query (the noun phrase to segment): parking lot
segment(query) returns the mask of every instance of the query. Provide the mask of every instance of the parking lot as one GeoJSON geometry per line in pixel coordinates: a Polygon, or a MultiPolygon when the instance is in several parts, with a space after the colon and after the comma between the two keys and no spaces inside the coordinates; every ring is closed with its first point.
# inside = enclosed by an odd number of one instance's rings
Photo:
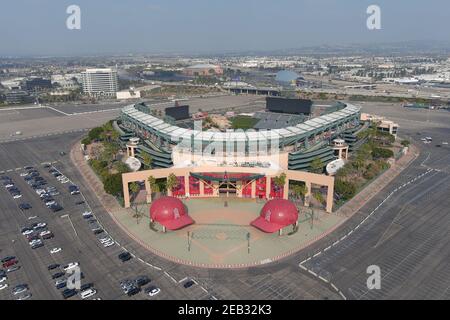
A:
{"type": "MultiPolygon", "coordinates": [[[[39,196],[26,182],[20,175],[21,171],[8,172],[8,176],[21,191],[22,197],[15,200],[6,192],[2,191],[1,198],[2,204],[9,206],[7,211],[16,216],[12,219],[2,219],[2,229],[9,227],[8,237],[2,236],[1,256],[17,256],[20,269],[7,274],[8,287],[0,291],[0,299],[11,299],[18,298],[10,292],[14,286],[21,284],[27,284],[33,298],[40,299],[56,298],[61,299],[61,292],[55,288],[54,283],[58,279],[52,279],[52,275],[62,271],[61,267],[72,262],[78,262],[84,277],[81,284],[92,283],[98,292],[91,298],[103,298],[114,299],[128,298],[120,288],[120,282],[127,279],[132,280],[141,275],[148,276],[151,280],[149,286],[157,286],[159,275],[149,274],[146,267],[140,262],[133,259],[122,263],[117,257],[124,251],[117,243],[105,248],[98,239],[108,237],[106,230],[96,236],[90,228],[87,219],[82,218],[82,213],[90,209],[88,203],[76,204],[85,201],[82,194],[71,195],[68,187],[71,182],[61,183],[48,171],[52,169],[42,167],[37,170],[49,185],[56,186],[58,194],[53,195],[54,200],[64,208],[60,211],[54,212],[44,204],[39,196]],[[44,245],[35,249],[31,248],[26,237],[19,231],[37,222],[47,223],[47,229],[53,233],[55,237],[43,241],[44,245]],[[106,251],[106,257],[102,254],[94,254],[98,257],[93,260],[90,251],[106,251]],[[18,209],[21,203],[28,203],[33,207],[25,210],[18,209]],[[48,265],[57,264],[62,265],[54,270],[47,270],[48,265]],[[60,252],[50,253],[53,248],[60,248],[60,252]],[[8,240],[14,245],[7,248],[8,240]],[[91,274],[90,269],[98,269],[91,274]],[[7,220],[11,224],[6,226],[7,220]]],[[[161,291],[153,299],[168,298],[167,292],[161,291]]],[[[144,292],[140,291],[133,298],[145,298],[144,292]]],[[[77,296],[71,299],[80,298],[77,296]]]]}

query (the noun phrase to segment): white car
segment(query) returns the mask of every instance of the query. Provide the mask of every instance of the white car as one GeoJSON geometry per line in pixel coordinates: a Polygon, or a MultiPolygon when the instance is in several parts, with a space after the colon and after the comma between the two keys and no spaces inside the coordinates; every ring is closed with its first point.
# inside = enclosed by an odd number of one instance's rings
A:
{"type": "Polygon", "coordinates": [[[24,177],[28,176],[28,172],[24,172],[20,174],[20,177],[24,177]]]}
{"type": "Polygon", "coordinates": [[[57,180],[60,181],[64,179],[66,179],[68,178],[63,175],[59,176],[58,175],[57,180]]]}
{"type": "Polygon", "coordinates": [[[60,248],[54,248],[50,250],[50,253],[53,254],[60,252],[62,249],[60,248]]]}
{"type": "Polygon", "coordinates": [[[0,290],[6,289],[8,286],[8,284],[6,283],[4,284],[0,284],[0,290]]]}
{"type": "Polygon", "coordinates": [[[5,184],[5,188],[10,188],[14,187],[14,184],[10,183],[6,185],[5,184]]]}
{"type": "Polygon", "coordinates": [[[38,218],[38,216],[31,216],[27,219],[30,220],[32,220],[38,218]]]}
{"type": "Polygon", "coordinates": [[[79,265],[79,263],[77,262],[72,262],[74,263],[70,263],[62,269],[66,270],[65,271],[69,270],[79,265]]]}
{"type": "Polygon", "coordinates": [[[33,240],[29,242],[30,247],[31,246],[42,243],[43,242],[39,239],[35,239],[37,240],[33,240]]]}
{"type": "Polygon", "coordinates": [[[159,288],[152,288],[148,293],[148,295],[152,297],[153,296],[158,295],[156,294],[160,293],[161,289],[159,288]]]}
{"type": "Polygon", "coordinates": [[[57,202],[53,200],[52,201],[48,201],[44,204],[48,207],[56,203],[57,202]]]}
{"type": "Polygon", "coordinates": [[[65,179],[60,181],[62,184],[65,184],[69,182],[69,180],[68,179],[65,179]]]}
{"type": "Polygon", "coordinates": [[[448,142],[442,142],[442,145],[448,145],[448,142]]]}
{"type": "Polygon", "coordinates": [[[4,277],[0,278],[0,283],[2,283],[7,280],[7,277],[4,277]]]}
{"type": "Polygon", "coordinates": [[[27,230],[22,233],[25,237],[26,236],[33,233],[35,231],[31,230],[27,230]]]}
{"type": "Polygon", "coordinates": [[[43,228],[47,227],[47,224],[42,222],[40,223],[39,223],[35,226],[38,228],[43,228]]]}
{"type": "Polygon", "coordinates": [[[51,234],[51,231],[47,230],[43,231],[39,234],[41,237],[42,237],[46,235],[51,234]]]}
{"type": "Polygon", "coordinates": [[[91,288],[89,289],[88,289],[82,292],[81,293],[80,295],[82,299],[86,299],[95,295],[98,292],[95,289],[91,288]]]}
{"type": "Polygon", "coordinates": [[[99,240],[102,244],[109,242],[113,241],[112,240],[111,238],[107,237],[105,238],[103,238],[99,240]]]}
{"type": "Polygon", "coordinates": [[[22,194],[17,194],[13,196],[14,199],[18,199],[22,197],[22,194]]]}
{"type": "Polygon", "coordinates": [[[114,241],[111,241],[107,242],[103,244],[105,248],[109,247],[115,244],[115,242],[114,241]]]}
{"type": "Polygon", "coordinates": [[[47,192],[43,189],[37,189],[36,192],[39,196],[40,195],[45,193],[47,192]]]}
{"type": "Polygon", "coordinates": [[[30,293],[28,293],[24,295],[19,297],[17,300],[27,300],[31,298],[32,296],[32,294],[30,293]]]}

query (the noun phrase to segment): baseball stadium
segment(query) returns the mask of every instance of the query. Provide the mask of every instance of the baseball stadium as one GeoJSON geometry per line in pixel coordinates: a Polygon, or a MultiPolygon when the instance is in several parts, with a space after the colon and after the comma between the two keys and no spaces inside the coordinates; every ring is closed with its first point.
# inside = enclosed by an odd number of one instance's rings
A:
{"type": "Polygon", "coordinates": [[[165,117],[152,110],[152,106],[143,103],[126,106],[121,111],[120,117],[112,124],[119,133],[127,164],[133,171],[122,175],[124,204],[129,215],[138,210],[143,212],[148,224],[135,225],[124,217],[119,218],[141,243],[157,254],[177,262],[204,267],[239,267],[262,264],[282,258],[308,245],[340,223],[342,218],[333,214],[334,192],[334,172],[363,141],[358,139],[358,133],[369,126],[361,120],[360,106],[337,102],[324,107],[316,106],[309,100],[267,97],[265,110],[243,115],[226,113],[224,117],[244,116],[253,119],[253,126],[245,130],[216,125],[210,128],[204,125],[212,120],[190,115],[188,106],[177,106],[166,109],[165,117]],[[310,210],[313,192],[322,194],[323,205],[310,210]],[[320,159],[326,173],[313,172],[311,165],[314,159],[320,159]],[[292,189],[299,185],[303,186],[305,193],[302,199],[295,198],[292,189]],[[130,184],[140,185],[140,192],[130,192],[130,184]],[[140,166],[150,159],[151,163],[145,171],[140,166]],[[158,183],[166,184],[166,188],[159,188],[158,183]]]}

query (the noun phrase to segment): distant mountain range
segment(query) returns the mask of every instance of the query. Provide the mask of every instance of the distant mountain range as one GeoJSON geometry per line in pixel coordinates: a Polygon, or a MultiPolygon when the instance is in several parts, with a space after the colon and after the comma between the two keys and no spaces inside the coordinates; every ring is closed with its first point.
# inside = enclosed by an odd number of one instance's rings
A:
{"type": "Polygon", "coordinates": [[[378,55],[382,56],[391,55],[397,55],[401,56],[426,54],[445,55],[450,54],[450,42],[445,42],[428,40],[426,41],[410,41],[390,43],[353,44],[337,45],[330,45],[307,46],[298,48],[264,51],[253,50],[251,51],[229,52],[220,54],[226,56],[240,56],[244,55],[253,56],[266,56],[277,55],[281,56],[298,55],[328,55],[332,56],[365,55],[378,55]]]}

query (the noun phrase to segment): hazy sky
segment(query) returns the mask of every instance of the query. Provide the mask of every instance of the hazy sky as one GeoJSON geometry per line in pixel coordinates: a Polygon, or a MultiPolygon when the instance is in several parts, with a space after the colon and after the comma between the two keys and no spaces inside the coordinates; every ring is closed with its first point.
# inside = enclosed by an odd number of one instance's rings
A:
{"type": "Polygon", "coordinates": [[[440,40],[450,42],[450,0],[125,0],[0,0],[0,55],[63,55],[144,52],[153,53],[176,52],[199,53],[246,50],[265,50],[295,48],[312,45],[381,42],[391,42],[407,40],[440,40]],[[370,31],[366,28],[366,9],[371,4],[378,4],[382,10],[382,30],[370,31]],[[81,8],[81,30],[67,30],[66,25],[66,8],[74,3],[81,8]]]}

